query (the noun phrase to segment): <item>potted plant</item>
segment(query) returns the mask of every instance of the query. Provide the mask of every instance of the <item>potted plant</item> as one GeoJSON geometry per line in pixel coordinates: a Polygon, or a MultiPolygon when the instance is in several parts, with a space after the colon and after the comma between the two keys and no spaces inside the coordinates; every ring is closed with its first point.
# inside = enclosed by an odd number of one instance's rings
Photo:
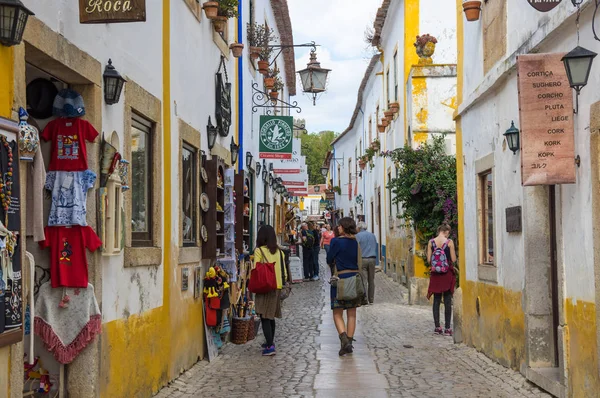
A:
{"type": "Polygon", "coordinates": [[[232,55],[236,58],[240,58],[242,55],[244,47],[244,44],[242,43],[231,43],[229,47],[232,52],[232,55]]]}
{"type": "Polygon", "coordinates": [[[279,92],[280,91],[282,90],[284,86],[282,81],[280,77],[278,76],[277,76],[274,78],[274,82],[273,87],[269,93],[271,100],[275,103],[278,98],[279,92]]]}
{"type": "Polygon", "coordinates": [[[381,148],[381,142],[377,139],[374,139],[370,145],[371,149],[372,149],[376,152],[380,150],[381,148]]]}
{"type": "Polygon", "coordinates": [[[386,128],[387,127],[382,124],[378,124],[377,126],[379,134],[380,133],[384,133],[386,128]]]}
{"type": "Polygon", "coordinates": [[[481,1],[477,0],[478,1],[463,1],[463,10],[465,14],[467,21],[475,21],[479,20],[481,9],[481,1]]]}
{"type": "Polygon", "coordinates": [[[273,48],[267,46],[263,47],[262,46],[260,53],[259,52],[258,70],[261,74],[266,75],[267,75],[269,67],[269,63],[270,57],[273,51],[273,48]]]}
{"type": "Polygon", "coordinates": [[[219,0],[218,5],[217,16],[212,19],[213,24],[215,31],[219,33],[224,33],[226,25],[229,18],[238,17],[238,0],[219,0]]]}
{"type": "Polygon", "coordinates": [[[272,69],[269,68],[267,73],[265,76],[264,81],[264,85],[265,89],[269,90],[274,88],[275,82],[275,81],[279,74],[279,70],[276,66],[272,69]]]}
{"type": "Polygon", "coordinates": [[[228,18],[224,16],[219,16],[219,15],[212,19],[214,30],[219,33],[223,33],[227,24],[228,20],[228,18]]]}
{"type": "Polygon", "coordinates": [[[389,104],[389,106],[390,110],[394,112],[394,113],[398,113],[399,112],[399,108],[400,106],[398,102],[393,102],[389,104]]]}
{"type": "Polygon", "coordinates": [[[386,118],[382,118],[381,123],[381,124],[384,128],[388,126],[389,124],[388,120],[386,118]]]}
{"type": "Polygon", "coordinates": [[[249,49],[250,55],[253,59],[257,59],[260,55],[263,48],[267,46],[272,42],[276,40],[277,38],[274,33],[274,30],[269,28],[264,24],[260,24],[256,23],[247,23],[247,38],[249,45],[249,49]]]}
{"type": "Polygon", "coordinates": [[[367,162],[363,157],[360,157],[358,163],[361,170],[364,170],[366,166],[367,162]]]}
{"type": "Polygon", "coordinates": [[[393,120],[393,116],[395,112],[391,110],[386,110],[388,111],[384,111],[384,114],[388,121],[392,121],[393,120]]]}
{"type": "Polygon", "coordinates": [[[338,186],[334,186],[333,189],[333,191],[337,193],[339,195],[341,195],[341,191],[342,192],[340,187],[338,186]]]}
{"type": "Polygon", "coordinates": [[[215,19],[217,17],[218,13],[219,2],[217,1],[208,1],[204,3],[202,7],[204,10],[206,17],[211,20],[215,19]]]}

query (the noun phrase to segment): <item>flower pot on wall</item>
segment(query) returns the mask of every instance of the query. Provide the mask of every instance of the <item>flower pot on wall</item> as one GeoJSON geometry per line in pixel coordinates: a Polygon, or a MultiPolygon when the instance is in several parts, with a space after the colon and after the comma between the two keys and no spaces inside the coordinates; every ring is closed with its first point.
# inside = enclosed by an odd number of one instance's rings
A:
{"type": "Polygon", "coordinates": [[[212,20],[216,18],[218,14],[218,8],[219,4],[218,1],[208,1],[203,4],[202,8],[203,8],[207,18],[212,20]]]}
{"type": "Polygon", "coordinates": [[[481,1],[467,1],[463,2],[463,10],[465,14],[467,21],[475,21],[479,20],[480,16],[481,8],[481,1]]]}
{"type": "Polygon", "coordinates": [[[276,102],[278,98],[279,92],[277,91],[272,91],[268,93],[272,102],[276,103],[276,102]]]}
{"type": "Polygon", "coordinates": [[[388,120],[385,118],[383,118],[381,122],[381,126],[382,125],[385,127],[387,127],[389,124],[388,120]]]}
{"type": "Polygon", "coordinates": [[[264,85],[267,90],[272,89],[274,86],[275,82],[275,78],[265,78],[264,81],[264,85]]]}
{"type": "Polygon", "coordinates": [[[249,52],[252,59],[258,59],[262,48],[254,46],[250,46],[249,48],[249,52]]]}
{"type": "Polygon", "coordinates": [[[240,43],[231,43],[229,47],[232,52],[232,53],[235,58],[239,58],[241,57],[243,52],[244,44],[240,43]]]}
{"type": "Polygon", "coordinates": [[[378,124],[377,128],[378,128],[379,133],[384,133],[385,131],[386,126],[385,126],[382,124],[378,124]]]}
{"type": "Polygon", "coordinates": [[[394,113],[398,113],[399,111],[399,103],[397,102],[391,102],[389,106],[391,111],[394,113]]]}
{"type": "Polygon", "coordinates": [[[225,30],[226,25],[228,21],[228,18],[223,16],[218,16],[212,20],[215,31],[219,33],[223,33],[225,30]]]}
{"type": "Polygon", "coordinates": [[[388,121],[391,122],[393,119],[394,111],[390,110],[389,111],[385,111],[384,114],[388,121]]]}
{"type": "Polygon", "coordinates": [[[265,60],[259,60],[258,63],[258,71],[262,74],[264,75],[268,73],[269,62],[265,60]]]}

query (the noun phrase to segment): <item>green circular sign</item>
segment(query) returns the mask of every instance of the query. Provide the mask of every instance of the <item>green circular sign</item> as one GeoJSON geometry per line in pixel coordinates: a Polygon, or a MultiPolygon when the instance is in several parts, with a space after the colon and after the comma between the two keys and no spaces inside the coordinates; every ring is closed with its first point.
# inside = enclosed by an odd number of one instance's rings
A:
{"type": "Polygon", "coordinates": [[[263,124],[260,130],[260,139],[262,144],[268,149],[272,151],[280,151],[288,147],[292,140],[292,130],[288,123],[280,119],[271,119],[263,124]]]}

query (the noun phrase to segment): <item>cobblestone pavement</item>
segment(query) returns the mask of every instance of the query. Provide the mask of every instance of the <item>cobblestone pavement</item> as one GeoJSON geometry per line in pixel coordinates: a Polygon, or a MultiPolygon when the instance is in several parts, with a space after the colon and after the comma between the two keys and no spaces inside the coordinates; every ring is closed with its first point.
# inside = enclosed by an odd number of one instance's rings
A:
{"type": "MultiPolygon", "coordinates": [[[[454,344],[450,337],[434,336],[430,309],[406,305],[407,291],[381,273],[377,273],[375,304],[358,309],[358,324],[354,354],[342,358],[338,357],[339,342],[332,321],[329,306],[329,286],[326,280],[295,285],[291,297],[284,302],[283,319],[277,320],[276,335],[277,356],[261,357],[260,346],[264,341],[261,334],[253,341],[241,346],[228,344],[221,350],[217,359],[211,363],[201,361],[157,394],[156,398],[197,397],[345,397],[437,397],[550,397],[526,381],[523,376],[492,361],[472,348],[454,344]]],[[[321,275],[327,279],[329,272],[322,263],[321,275]]]]}

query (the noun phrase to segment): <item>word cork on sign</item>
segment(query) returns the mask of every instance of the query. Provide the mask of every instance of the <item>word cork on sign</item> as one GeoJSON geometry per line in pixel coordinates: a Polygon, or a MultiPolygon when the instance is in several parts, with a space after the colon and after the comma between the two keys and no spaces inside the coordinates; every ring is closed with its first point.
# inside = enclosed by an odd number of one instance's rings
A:
{"type": "Polygon", "coordinates": [[[520,124],[521,132],[521,173],[523,186],[565,184],[576,183],[573,110],[573,96],[562,59],[563,53],[553,53],[543,54],[522,55],[517,58],[520,124]]]}
{"type": "Polygon", "coordinates": [[[139,22],[146,22],[146,7],[145,0],[79,0],[80,23],[84,24],[99,23],[139,22]]]}

